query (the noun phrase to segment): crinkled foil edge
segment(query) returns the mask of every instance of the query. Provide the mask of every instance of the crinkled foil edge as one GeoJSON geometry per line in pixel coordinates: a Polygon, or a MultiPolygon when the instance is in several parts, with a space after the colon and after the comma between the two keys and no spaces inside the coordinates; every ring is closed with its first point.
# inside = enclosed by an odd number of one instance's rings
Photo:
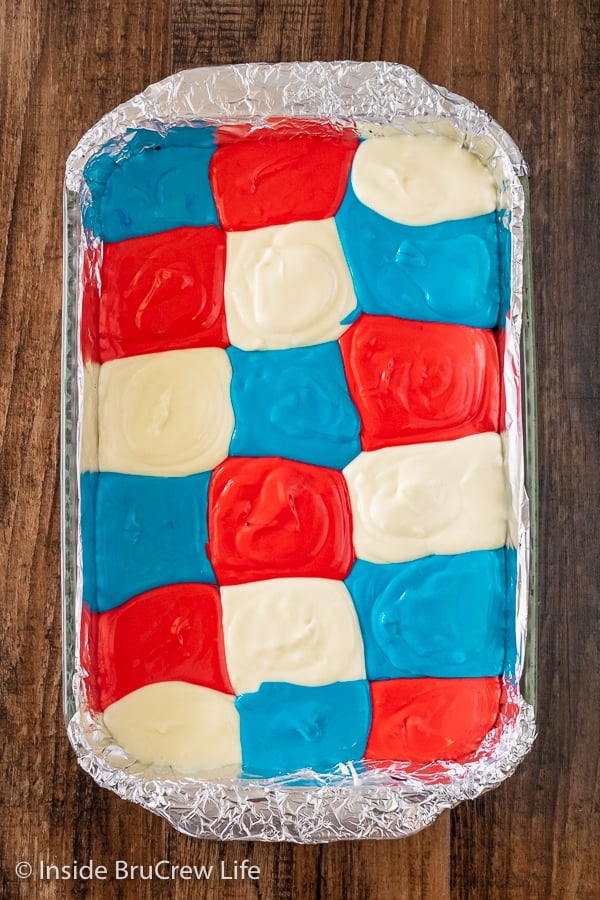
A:
{"type": "MultiPolygon", "coordinates": [[[[471,763],[447,765],[447,781],[436,783],[434,774],[406,772],[400,764],[384,769],[372,769],[362,776],[349,763],[341,767],[330,785],[328,776],[316,776],[320,784],[306,789],[286,785],[286,779],[269,779],[258,782],[233,779],[220,783],[188,779],[174,780],[128,760],[122,750],[113,743],[101,720],[83,711],[69,722],[69,736],[81,766],[100,784],[164,817],[177,829],[191,836],[224,840],[235,839],[315,843],[352,839],[370,839],[408,836],[431,824],[441,812],[496,786],[512,774],[536,737],[533,708],[520,697],[514,697],[519,712],[514,719],[498,728],[500,734],[481,746],[479,759],[471,763]]],[[[295,778],[315,778],[315,772],[295,773],[295,778]]]]}
{"type": "Polygon", "coordinates": [[[529,172],[517,146],[496,121],[473,103],[428,82],[409,67],[391,63],[315,62],[311,63],[253,64],[187,70],[159,82],[106,115],[86,133],[68,158],[65,181],[65,233],[63,315],[62,456],[61,485],[65,710],[69,737],[81,766],[102,786],[165,817],[177,830],[196,837],[313,843],[360,838],[390,838],[410,835],[429,825],[442,811],[498,785],[512,774],[535,740],[536,730],[533,707],[523,699],[516,684],[506,682],[512,715],[502,716],[471,762],[445,764],[443,779],[425,767],[417,771],[402,764],[340,764],[334,773],[300,772],[287,779],[205,781],[179,777],[170,770],[151,769],[129,758],[106,731],[102,717],[88,713],[79,664],[78,626],[82,599],[82,565],[78,502],[79,457],[83,400],[83,367],[77,341],[81,305],[80,276],[85,237],[81,224],[80,201],[85,194],[82,169],[90,155],[109,140],[121,138],[128,129],[144,127],[160,131],[171,125],[205,121],[216,124],[244,121],[259,124],[272,117],[318,118],[352,126],[367,136],[391,128],[412,132],[431,131],[458,138],[487,165],[496,177],[503,208],[510,210],[511,252],[511,298],[504,363],[507,415],[503,441],[511,498],[509,537],[518,551],[516,638],[518,659],[515,682],[523,672],[529,596],[529,503],[524,484],[523,423],[521,411],[521,333],[523,318],[523,279],[525,198],[521,179],[529,172]],[[297,787],[298,778],[314,781],[315,787],[297,787]]]}

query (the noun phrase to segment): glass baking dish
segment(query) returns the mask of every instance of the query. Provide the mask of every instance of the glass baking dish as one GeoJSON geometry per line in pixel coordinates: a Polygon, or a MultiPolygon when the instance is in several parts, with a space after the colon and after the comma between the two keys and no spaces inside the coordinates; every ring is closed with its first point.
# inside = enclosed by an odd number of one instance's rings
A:
{"type": "Polygon", "coordinates": [[[536,536],[537,532],[537,462],[535,396],[535,369],[527,169],[516,147],[497,124],[468,101],[433,86],[407,67],[384,63],[297,63],[278,65],[252,65],[193,70],[170,77],[108,115],[84,137],[69,159],[64,194],[64,252],[61,471],[64,713],[69,735],[81,765],[101,784],[165,817],[178,829],[194,836],[308,842],[364,837],[392,837],[411,834],[430,823],[442,810],[492,787],[510,775],[535,738],[537,620],[536,536]],[[377,132],[390,127],[459,136],[489,166],[494,160],[504,167],[499,189],[511,196],[512,270],[512,317],[520,331],[519,349],[513,348],[516,377],[507,394],[514,394],[515,418],[523,423],[511,436],[512,475],[520,567],[516,624],[522,692],[514,691],[515,720],[506,727],[495,749],[488,748],[475,763],[450,765],[445,780],[428,771],[412,772],[393,766],[370,772],[349,763],[333,777],[319,773],[303,787],[292,779],[202,781],[153,770],[128,758],[84,706],[79,649],[82,597],[82,563],[79,482],[83,382],[80,340],[82,253],[86,238],[81,216],[82,172],[85,161],[95,149],[130,127],[164,127],[165,123],[202,119],[233,126],[280,116],[361,122],[361,128],[377,132]]]}

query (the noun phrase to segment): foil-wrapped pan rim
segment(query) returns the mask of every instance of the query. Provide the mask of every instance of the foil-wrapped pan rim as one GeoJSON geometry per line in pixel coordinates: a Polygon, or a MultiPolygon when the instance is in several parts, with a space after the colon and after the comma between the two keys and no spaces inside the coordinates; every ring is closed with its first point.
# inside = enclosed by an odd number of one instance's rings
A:
{"type": "Polygon", "coordinates": [[[228,119],[245,120],[282,116],[299,117],[317,117],[340,122],[363,117],[383,125],[392,125],[406,117],[443,117],[456,120],[476,135],[489,135],[505,156],[516,176],[528,175],[528,168],[516,143],[495,120],[471,101],[429,82],[408,66],[385,62],[334,61],[330,62],[252,63],[185,70],[163,79],[108,113],[86,132],[68,158],[66,170],[66,186],[71,190],[79,190],[84,165],[90,155],[109,139],[125,134],[128,129],[163,123],[175,124],[199,117],[206,121],[228,119]]]}

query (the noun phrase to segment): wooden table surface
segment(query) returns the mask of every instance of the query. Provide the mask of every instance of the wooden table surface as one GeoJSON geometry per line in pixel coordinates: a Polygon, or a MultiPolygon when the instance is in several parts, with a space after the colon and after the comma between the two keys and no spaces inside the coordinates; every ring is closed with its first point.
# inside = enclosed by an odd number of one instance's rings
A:
{"type": "Polygon", "coordinates": [[[378,900],[509,900],[522,898],[594,900],[600,897],[598,781],[598,509],[599,205],[598,46],[600,6],[588,0],[250,0],[0,0],[0,448],[0,586],[4,624],[0,666],[4,811],[0,826],[3,897],[129,897],[222,898],[378,900]],[[59,386],[63,170],[66,157],[86,129],[117,104],[179,68],[232,62],[343,59],[397,61],[413,66],[427,78],[468,97],[490,112],[518,142],[531,166],[533,251],[538,358],[541,508],[538,742],[515,775],[498,789],[441,816],[433,826],[410,839],[311,846],[213,843],[188,839],[151,814],[97,787],[77,765],[64,728],[61,697],[61,626],[59,514],[59,386]],[[216,864],[246,858],[260,868],[260,880],[102,882],[18,880],[16,862],[70,864],[91,859],[113,870],[117,858],[146,866],[164,858],[175,864],[216,864]]]}

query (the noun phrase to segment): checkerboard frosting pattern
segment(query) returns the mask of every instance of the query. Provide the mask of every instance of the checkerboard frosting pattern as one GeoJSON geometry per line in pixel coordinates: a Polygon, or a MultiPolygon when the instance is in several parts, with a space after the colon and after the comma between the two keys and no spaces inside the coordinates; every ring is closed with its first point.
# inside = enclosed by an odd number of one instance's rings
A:
{"type": "Polygon", "coordinates": [[[84,262],[81,340],[85,384],[80,486],[84,581],[80,646],[89,702],[126,750],[145,762],[172,765],[180,771],[271,776],[307,769],[323,772],[350,760],[399,759],[416,764],[467,758],[495,724],[514,665],[515,554],[506,541],[506,506],[501,432],[500,328],[507,311],[507,232],[489,198],[490,177],[471,155],[440,138],[388,136],[360,142],[353,133],[320,124],[288,121],[261,128],[174,127],[164,135],[139,130],[92,158],[84,172],[90,193],[82,215],[90,239],[84,262]],[[478,202],[455,188],[466,180],[478,202]]]}

